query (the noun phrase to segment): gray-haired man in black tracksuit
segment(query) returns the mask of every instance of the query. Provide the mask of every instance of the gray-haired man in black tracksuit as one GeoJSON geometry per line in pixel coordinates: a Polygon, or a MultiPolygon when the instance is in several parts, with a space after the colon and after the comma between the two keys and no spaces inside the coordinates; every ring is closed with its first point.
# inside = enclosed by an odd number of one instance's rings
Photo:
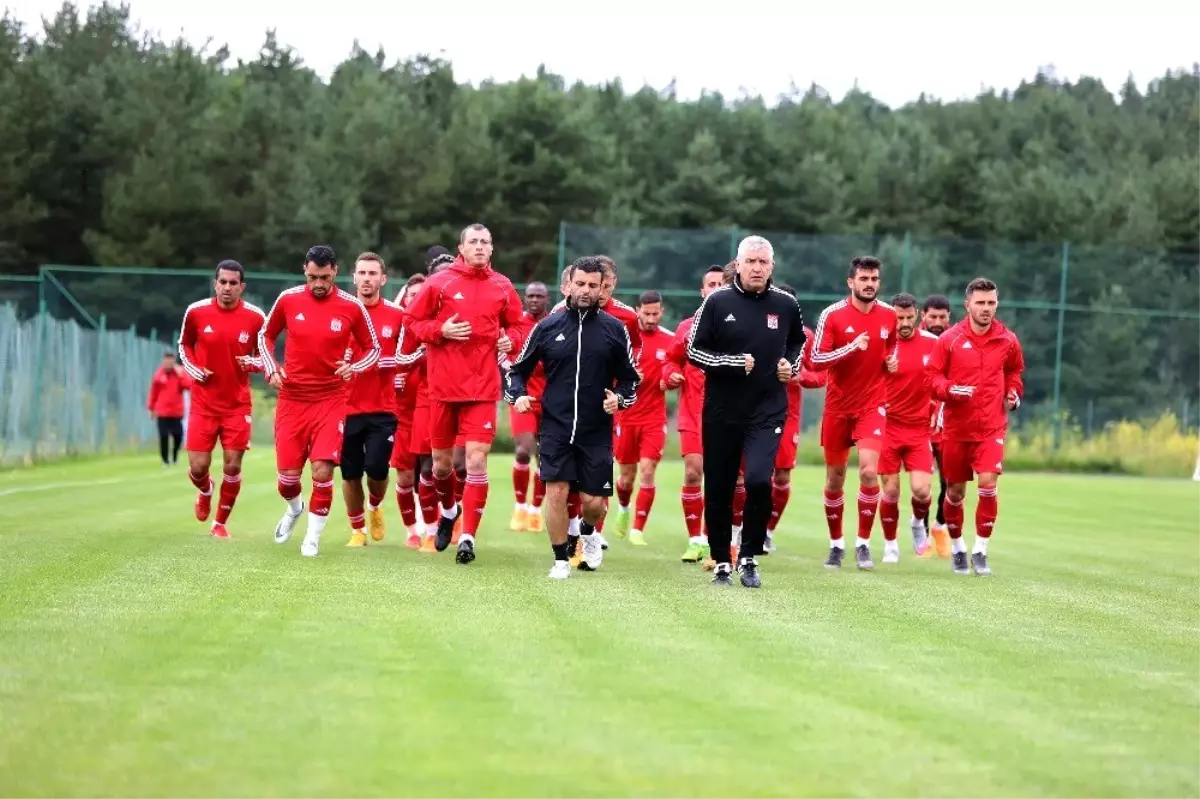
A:
{"type": "Polygon", "coordinates": [[[756,556],[762,554],[771,504],[771,478],[788,407],[786,384],[799,370],[805,336],[801,311],[794,296],[772,286],[773,248],[766,239],[753,235],[740,242],[734,283],[707,296],[696,313],[688,341],[688,359],[706,373],[702,438],[704,453],[705,517],[712,557],[716,562],[713,584],[731,585],[732,500],[740,466],[744,463],[746,499],[738,570],[744,587],[761,587],[756,556]]]}

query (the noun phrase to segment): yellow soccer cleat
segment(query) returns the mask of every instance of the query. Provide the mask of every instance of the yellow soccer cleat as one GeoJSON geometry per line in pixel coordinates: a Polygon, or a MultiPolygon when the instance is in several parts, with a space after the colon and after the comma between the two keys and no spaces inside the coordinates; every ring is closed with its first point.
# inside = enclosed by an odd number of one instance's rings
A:
{"type": "Polygon", "coordinates": [[[382,506],[373,510],[368,510],[366,514],[370,536],[375,541],[381,541],[385,537],[386,527],[382,506]]]}
{"type": "Polygon", "coordinates": [[[425,535],[418,550],[423,553],[437,553],[434,535],[425,535]]]}
{"type": "Polygon", "coordinates": [[[937,557],[943,559],[948,559],[951,555],[951,542],[948,530],[944,525],[935,524],[932,528],[931,533],[933,537],[937,557]]]}
{"type": "Polygon", "coordinates": [[[539,532],[543,531],[543,518],[539,509],[531,509],[527,515],[527,525],[526,530],[529,532],[539,532]]]}
{"type": "Polygon", "coordinates": [[[346,546],[351,548],[360,547],[366,547],[368,543],[366,533],[359,531],[353,531],[351,537],[346,546]]]}
{"type": "Polygon", "coordinates": [[[645,540],[643,532],[635,529],[629,532],[629,540],[631,545],[641,547],[647,546],[647,542],[645,540]]]}
{"type": "Polygon", "coordinates": [[[705,571],[712,571],[715,569],[716,563],[714,559],[710,556],[703,558],[702,566],[705,571]]]}
{"type": "Polygon", "coordinates": [[[572,569],[578,569],[583,560],[582,551],[583,549],[581,541],[577,536],[575,550],[569,555],[568,562],[572,569]]]}
{"type": "Polygon", "coordinates": [[[510,522],[509,529],[515,532],[525,532],[528,528],[528,514],[524,506],[519,506],[514,509],[510,522]]]}

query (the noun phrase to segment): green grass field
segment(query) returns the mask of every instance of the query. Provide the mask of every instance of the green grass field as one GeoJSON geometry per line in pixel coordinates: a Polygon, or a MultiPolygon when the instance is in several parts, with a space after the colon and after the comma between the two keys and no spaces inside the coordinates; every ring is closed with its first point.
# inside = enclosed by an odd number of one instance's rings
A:
{"type": "Polygon", "coordinates": [[[1200,791],[1200,580],[1197,483],[1121,478],[1013,475],[1002,480],[992,579],[953,576],[946,561],[904,560],[874,573],[826,572],[818,470],[803,470],[759,591],[714,589],[698,567],[680,564],[679,466],[666,463],[645,551],[614,540],[601,571],[554,583],[545,578],[551,559],[545,537],[506,531],[511,503],[507,457],[497,458],[478,559],[471,567],[403,549],[397,511],[389,505],[389,538],[364,550],[347,550],[340,497],[316,560],[299,556],[302,530],[284,547],[270,537],[280,510],[269,451],[252,452],[228,542],[214,540],[191,517],[192,490],[181,467],[164,473],[153,456],[54,465],[0,474],[0,792],[5,795],[526,796],[1196,796],[1200,791]]]}

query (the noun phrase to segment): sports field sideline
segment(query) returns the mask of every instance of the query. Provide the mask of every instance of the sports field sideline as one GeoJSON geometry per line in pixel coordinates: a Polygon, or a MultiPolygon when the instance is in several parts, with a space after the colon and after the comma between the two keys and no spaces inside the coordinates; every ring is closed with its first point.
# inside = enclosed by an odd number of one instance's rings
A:
{"type": "Polygon", "coordinates": [[[270,539],[281,510],[270,451],[252,451],[227,541],[214,541],[190,515],[193,492],[181,466],[165,472],[152,456],[49,465],[0,474],[0,791],[8,795],[334,795],[1167,796],[1200,794],[1200,572],[1196,482],[1013,474],[1002,479],[992,579],[954,576],[946,561],[917,561],[906,546],[899,566],[827,573],[818,470],[802,468],[777,540],[780,552],[762,560],[764,590],[715,589],[697,567],[679,563],[684,544],[678,501],[681,466],[664,462],[644,551],[614,539],[600,572],[549,582],[550,551],[544,535],[508,532],[510,456],[495,457],[490,498],[474,565],[405,550],[394,503],[388,506],[389,537],[383,544],[350,551],[340,495],[316,560],[299,556],[300,533],[282,547],[270,539]]]}

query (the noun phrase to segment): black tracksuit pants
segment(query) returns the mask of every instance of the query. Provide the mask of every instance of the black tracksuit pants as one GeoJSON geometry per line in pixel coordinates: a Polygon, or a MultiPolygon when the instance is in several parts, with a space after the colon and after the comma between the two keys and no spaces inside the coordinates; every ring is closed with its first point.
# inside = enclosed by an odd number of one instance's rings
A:
{"type": "Polygon", "coordinates": [[[165,464],[174,463],[177,459],[183,437],[183,422],[182,417],[156,417],[159,439],[161,460],[165,464]]]}
{"type": "Polygon", "coordinates": [[[756,425],[724,422],[706,417],[703,421],[705,519],[712,558],[718,563],[729,563],[732,534],[732,502],[740,467],[745,456],[745,487],[746,491],[740,557],[755,557],[762,554],[771,508],[771,482],[783,423],[756,425]]]}

